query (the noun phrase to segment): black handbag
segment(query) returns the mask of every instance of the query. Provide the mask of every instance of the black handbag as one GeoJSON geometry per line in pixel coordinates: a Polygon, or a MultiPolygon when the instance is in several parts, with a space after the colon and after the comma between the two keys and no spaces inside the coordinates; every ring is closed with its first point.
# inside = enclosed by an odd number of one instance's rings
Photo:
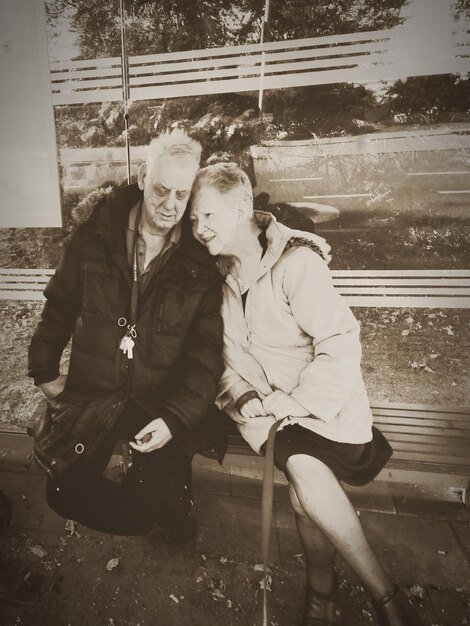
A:
{"type": "Polygon", "coordinates": [[[55,398],[42,401],[35,412],[31,421],[27,426],[27,432],[33,439],[33,455],[36,462],[52,480],[56,480],[82,455],[92,455],[109,432],[123,408],[122,402],[112,395],[91,397],[73,392],[64,391],[55,398]]]}

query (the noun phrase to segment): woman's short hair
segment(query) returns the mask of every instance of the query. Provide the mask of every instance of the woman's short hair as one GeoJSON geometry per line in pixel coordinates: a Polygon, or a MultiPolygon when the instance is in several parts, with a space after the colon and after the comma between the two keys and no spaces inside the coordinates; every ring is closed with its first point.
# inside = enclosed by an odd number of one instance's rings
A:
{"type": "Polygon", "coordinates": [[[148,171],[152,168],[156,160],[161,156],[174,156],[193,161],[197,167],[200,162],[202,149],[201,144],[187,135],[185,131],[181,129],[174,129],[174,130],[163,133],[151,141],[147,150],[146,165],[148,171]]]}
{"type": "Polygon", "coordinates": [[[253,192],[251,183],[247,175],[236,163],[230,162],[220,162],[203,168],[199,171],[194,184],[193,191],[195,197],[202,187],[207,186],[211,187],[222,193],[228,193],[235,190],[240,191],[240,198],[245,212],[248,216],[253,214],[253,192]]]}

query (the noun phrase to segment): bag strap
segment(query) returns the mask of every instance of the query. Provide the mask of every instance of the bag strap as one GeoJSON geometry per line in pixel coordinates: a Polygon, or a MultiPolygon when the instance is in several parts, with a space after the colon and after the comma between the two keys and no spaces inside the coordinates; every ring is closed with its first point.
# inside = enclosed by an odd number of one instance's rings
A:
{"type": "Polygon", "coordinates": [[[263,587],[263,626],[268,626],[268,559],[272,513],[273,500],[274,464],[274,446],[276,433],[284,420],[280,420],[273,423],[270,428],[265,450],[265,457],[261,509],[261,550],[264,580],[263,587]]]}

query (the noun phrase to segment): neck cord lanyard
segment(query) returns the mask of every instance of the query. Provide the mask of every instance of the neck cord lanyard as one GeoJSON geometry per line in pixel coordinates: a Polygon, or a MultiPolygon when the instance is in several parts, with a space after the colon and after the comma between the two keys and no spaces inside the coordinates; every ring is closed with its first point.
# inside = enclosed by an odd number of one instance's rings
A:
{"type": "Polygon", "coordinates": [[[119,348],[129,359],[133,359],[133,349],[137,336],[137,332],[135,328],[136,323],[139,288],[139,280],[138,264],[137,260],[138,256],[138,228],[139,230],[142,211],[142,201],[141,199],[134,224],[132,282],[130,312],[130,317],[129,321],[122,317],[118,318],[118,325],[122,327],[126,326],[126,333],[120,343],[119,348]]]}
{"type": "Polygon", "coordinates": [[[139,206],[134,225],[133,257],[133,276],[131,296],[130,325],[135,329],[135,324],[137,312],[137,306],[139,289],[139,285],[138,278],[139,280],[138,255],[138,243],[139,233],[142,211],[142,204],[143,200],[141,200],[139,206]]]}

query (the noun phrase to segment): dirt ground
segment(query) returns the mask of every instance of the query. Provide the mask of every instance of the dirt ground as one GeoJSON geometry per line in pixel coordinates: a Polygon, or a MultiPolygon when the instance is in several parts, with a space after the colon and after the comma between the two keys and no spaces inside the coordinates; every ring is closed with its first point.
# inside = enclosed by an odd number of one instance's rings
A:
{"type": "MultiPolygon", "coordinates": [[[[363,364],[364,377],[372,401],[411,402],[455,406],[469,405],[470,395],[470,312],[466,310],[392,309],[367,309],[357,308],[355,313],[362,326],[363,364]]],[[[41,395],[27,376],[27,353],[28,345],[42,308],[42,302],[18,301],[2,301],[0,305],[0,352],[3,369],[0,386],[0,427],[18,430],[23,430],[27,419],[32,413],[41,395]]],[[[63,361],[66,368],[67,353],[63,361]]]]}

